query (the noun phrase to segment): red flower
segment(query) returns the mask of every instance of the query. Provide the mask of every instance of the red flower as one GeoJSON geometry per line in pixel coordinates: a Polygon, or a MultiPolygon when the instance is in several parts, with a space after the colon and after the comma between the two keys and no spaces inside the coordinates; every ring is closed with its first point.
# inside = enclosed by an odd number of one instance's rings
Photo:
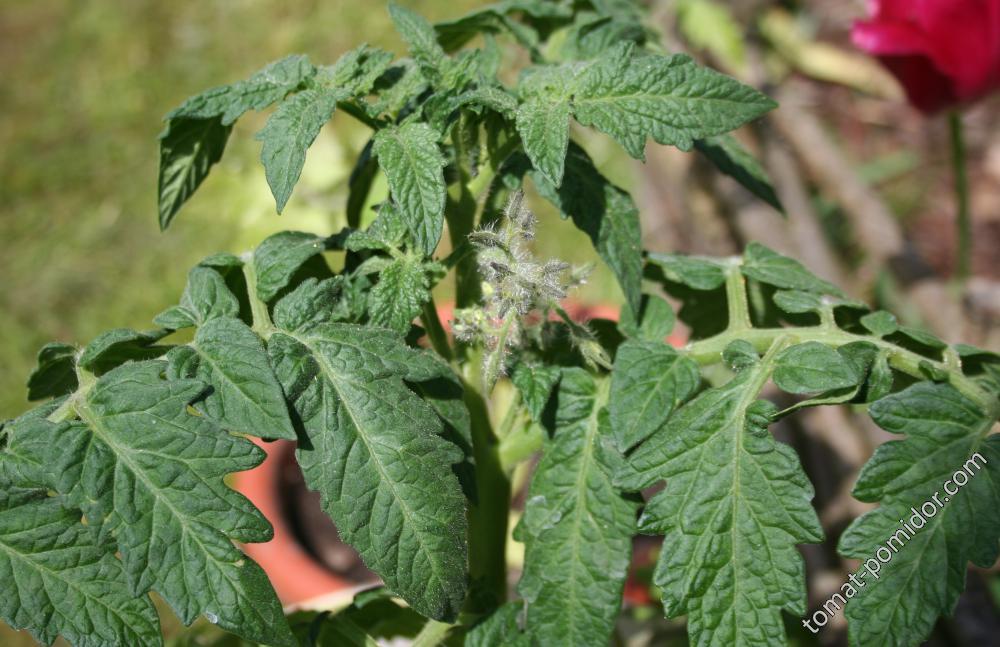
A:
{"type": "Polygon", "coordinates": [[[852,39],[856,46],[876,56],[898,79],[904,88],[911,103],[923,112],[928,113],[974,101],[1000,87],[1000,0],[869,0],[871,19],[853,24],[852,39]]]}

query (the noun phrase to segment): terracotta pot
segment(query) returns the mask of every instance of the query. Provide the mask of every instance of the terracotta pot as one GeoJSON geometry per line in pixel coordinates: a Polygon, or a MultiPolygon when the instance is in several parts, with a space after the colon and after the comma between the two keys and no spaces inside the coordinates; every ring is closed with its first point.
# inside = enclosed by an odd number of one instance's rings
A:
{"type": "MultiPolygon", "coordinates": [[[[304,545],[295,531],[296,519],[286,496],[289,470],[297,469],[294,465],[295,443],[281,440],[268,443],[254,439],[267,454],[265,461],[255,469],[233,474],[233,487],[247,497],[274,526],[274,538],[269,542],[243,545],[244,551],[264,569],[284,606],[300,609],[327,609],[349,601],[357,591],[378,583],[374,576],[349,577],[335,572],[304,545]]],[[[617,320],[619,309],[606,305],[588,306],[572,303],[565,308],[573,318],[582,321],[597,318],[617,320]]],[[[624,600],[634,605],[650,604],[651,600],[647,586],[630,577],[625,588],[624,600]]],[[[445,328],[449,329],[453,309],[449,303],[438,308],[439,316],[445,328]]],[[[632,570],[646,566],[642,561],[648,561],[648,550],[637,550],[632,570]]],[[[683,338],[673,334],[667,341],[676,346],[683,344],[683,338]]]]}
{"type": "Polygon", "coordinates": [[[291,510],[282,496],[283,470],[287,469],[295,449],[295,442],[281,440],[268,443],[253,439],[267,453],[267,457],[257,468],[233,474],[233,487],[247,497],[271,523],[274,529],[274,538],[268,542],[243,545],[243,550],[264,569],[282,603],[287,607],[310,609],[325,609],[335,605],[342,598],[348,602],[357,590],[370,586],[373,582],[357,582],[336,574],[303,545],[294,532],[291,510]]]}

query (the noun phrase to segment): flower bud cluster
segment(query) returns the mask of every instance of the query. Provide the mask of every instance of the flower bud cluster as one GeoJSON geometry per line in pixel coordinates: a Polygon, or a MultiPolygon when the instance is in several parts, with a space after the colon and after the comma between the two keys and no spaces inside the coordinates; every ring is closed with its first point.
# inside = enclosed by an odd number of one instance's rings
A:
{"type": "Polygon", "coordinates": [[[584,283],[591,268],[576,268],[560,260],[540,261],[533,256],[529,246],[535,235],[536,217],[525,207],[523,193],[518,191],[510,199],[499,222],[492,226],[484,227],[470,234],[469,239],[477,250],[478,269],[482,280],[483,306],[456,311],[453,330],[457,338],[468,343],[481,343],[487,351],[484,361],[484,381],[490,386],[504,373],[510,351],[520,345],[526,324],[525,317],[536,310],[546,314],[565,298],[569,290],[584,283]]]}

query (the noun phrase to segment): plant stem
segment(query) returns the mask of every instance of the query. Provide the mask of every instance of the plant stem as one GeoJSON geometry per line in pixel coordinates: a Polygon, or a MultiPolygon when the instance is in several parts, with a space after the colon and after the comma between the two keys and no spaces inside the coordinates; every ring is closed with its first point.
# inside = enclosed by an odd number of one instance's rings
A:
{"type": "MultiPolygon", "coordinates": [[[[471,194],[464,190],[457,198],[449,197],[445,210],[445,214],[452,248],[456,249],[465,242],[475,225],[474,218],[476,203],[471,194]]],[[[480,281],[477,269],[477,259],[474,252],[461,257],[455,265],[455,302],[456,308],[465,308],[476,304],[480,296],[480,281]]]]}
{"type": "Polygon", "coordinates": [[[507,341],[510,336],[512,327],[518,323],[518,315],[514,312],[509,312],[504,318],[497,333],[496,347],[487,356],[482,371],[484,379],[482,385],[483,395],[488,397],[501,373],[504,358],[508,351],[507,346],[507,341]]]}
{"type": "Polygon", "coordinates": [[[431,295],[428,301],[423,304],[421,319],[427,332],[428,338],[435,351],[450,363],[454,360],[447,334],[444,329],[439,317],[433,295],[431,295]]]}
{"type": "Polygon", "coordinates": [[[501,443],[512,431],[515,425],[525,410],[521,406],[522,398],[520,390],[515,390],[513,396],[502,421],[501,422],[496,434],[501,443]]]}
{"type": "Polygon", "coordinates": [[[267,340],[275,329],[268,310],[267,304],[258,297],[257,288],[257,276],[250,253],[243,255],[243,264],[242,269],[246,283],[247,293],[251,308],[252,316],[252,328],[262,339],[267,340]]]}
{"type": "Polygon", "coordinates": [[[84,399],[97,381],[97,376],[81,367],[77,364],[75,370],[77,377],[78,385],[75,391],[56,409],[46,417],[48,421],[57,423],[66,421],[72,419],[76,414],[76,405],[84,399]]]}
{"type": "Polygon", "coordinates": [[[466,371],[464,399],[470,413],[478,501],[469,507],[469,553],[470,575],[475,585],[483,595],[473,595],[468,598],[466,610],[473,612],[486,612],[506,601],[506,543],[510,496],[510,484],[499,459],[497,439],[492,430],[487,404],[482,394],[483,388],[480,366],[480,349],[470,349],[466,371]]]}
{"type": "MultiPolygon", "coordinates": [[[[482,379],[482,350],[458,344],[458,358],[463,361],[464,399],[470,414],[476,485],[478,500],[469,506],[469,569],[475,592],[467,598],[466,610],[475,613],[489,612],[507,599],[506,546],[510,498],[510,484],[499,459],[497,438],[493,430],[486,398],[488,390],[482,379]]],[[[499,159],[481,169],[478,176],[470,179],[468,170],[460,163],[460,182],[458,190],[449,195],[445,211],[452,248],[457,249],[464,244],[476,225],[479,198],[488,190],[503,159],[499,159]]],[[[455,304],[459,308],[476,305],[482,296],[476,254],[471,253],[463,256],[455,265],[455,304]]],[[[467,159],[457,145],[456,159],[467,159]]],[[[460,141],[460,134],[453,130],[453,140],[460,141]]]]}
{"type": "Polygon", "coordinates": [[[950,113],[949,120],[951,147],[951,159],[954,178],[954,186],[957,209],[957,237],[955,279],[962,284],[970,276],[971,260],[971,221],[969,205],[969,195],[963,127],[960,114],[957,110],[950,113]]]}
{"type": "Polygon", "coordinates": [[[728,344],[737,339],[747,340],[760,352],[770,347],[775,339],[787,335],[796,343],[814,341],[832,346],[839,346],[858,341],[868,342],[888,352],[888,362],[893,368],[911,376],[927,379],[920,365],[924,362],[947,373],[952,386],[988,411],[996,415],[999,406],[996,399],[988,394],[973,381],[961,374],[959,370],[947,363],[933,360],[880,339],[854,334],[838,329],[830,329],[823,326],[793,328],[757,328],[739,331],[726,331],[709,338],[689,343],[681,352],[703,366],[721,362],[721,353],[728,344]]]}
{"type": "Polygon", "coordinates": [[[728,313],[728,321],[727,332],[737,333],[751,328],[746,283],[738,261],[734,261],[726,274],[726,279],[725,283],[728,313]]]}
{"type": "MultiPolygon", "coordinates": [[[[477,176],[471,178],[467,169],[460,166],[460,182],[449,194],[445,210],[451,244],[453,249],[459,249],[467,240],[468,236],[477,225],[476,218],[479,207],[478,202],[490,188],[504,162],[517,148],[520,142],[518,138],[514,137],[506,141],[496,152],[496,157],[480,168],[477,176]]],[[[456,307],[462,308],[474,305],[479,301],[481,294],[480,281],[478,273],[476,254],[470,253],[462,256],[455,265],[456,297],[456,307]]],[[[456,147],[456,158],[463,159],[461,147],[456,147]]],[[[453,131],[453,139],[460,136],[453,131]]]]}
{"type": "Polygon", "coordinates": [[[509,473],[520,463],[525,460],[542,447],[544,440],[545,430],[539,425],[534,422],[512,431],[500,441],[498,452],[501,465],[505,473],[509,473]]]}
{"type": "Polygon", "coordinates": [[[434,620],[429,620],[415,637],[412,643],[412,647],[435,647],[443,642],[454,625],[434,620]]]}

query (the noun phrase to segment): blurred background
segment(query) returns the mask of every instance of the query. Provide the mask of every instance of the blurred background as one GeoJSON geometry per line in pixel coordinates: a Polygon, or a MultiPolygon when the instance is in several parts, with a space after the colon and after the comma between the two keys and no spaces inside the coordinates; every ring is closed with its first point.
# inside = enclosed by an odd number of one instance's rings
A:
{"type": "MultiPolygon", "coordinates": [[[[111,327],[152,328],[151,317],[179,298],[189,267],[213,251],[244,252],[272,232],[287,228],[327,233],[340,229],[350,166],[370,133],[339,113],[311,147],[302,177],[282,217],[276,216],[253,137],[267,115],[250,113],[238,122],[223,159],[166,234],[160,234],[156,220],[157,139],[163,115],[187,97],[208,87],[244,78],[267,62],[297,51],[325,64],[362,41],[403,53],[382,2],[241,0],[163,3],[151,0],[9,0],[0,4],[0,275],[0,417],[12,417],[28,408],[24,383],[40,346],[54,340],[80,344],[111,327]]],[[[1000,135],[997,98],[987,99],[965,112],[973,223],[972,277],[962,285],[950,280],[955,266],[954,205],[946,119],[924,117],[907,104],[898,85],[876,61],[850,45],[850,24],[865,14],[862,1],[662,0],[649,3],[653,22],[669,51],[684,51],[771,94],[782,108],[737,134],[763,161],[789,214],[785,218],[692,155],[651,144],[645,166],[628,158],[600,135],[588,136],[583,143],[611,178],[632,192],[640,206],[647,249],[721,255],[736,254],[747,240],[757,240],[795,257],[858,297],[896,312],[905,323],[923,325],[948,341],[963,341],[1000,351],[1000,135]]],[[[817,410],[801,417],[807,440],[795,442],[817,487],[817,504],[827,528],[840,528],[866,508],[848,496],[852,474],[884,437],[846,409],[817,410]]],[[[959,608],[958,620],[935,634],[934,644],[987,644],[999,634],[995,609],[1000,589],[996,574],[976,573],[959,608]]],[[[580,262],[593,259],[586,237],[542,208],[539,254],[580,262]]],[[[839,562],[821,546],[806,548],[811,604],[822,601],[843,582],[839,562]]],[[[434,22],[458,16],[479,4],[470,0],[403,1],[434,22]]],[[[578,298],[585,303],[619,304],[622,296],[601,267],[578,298]]],[[[0,644],[13,640],[0,628],[0,644]]]]}

